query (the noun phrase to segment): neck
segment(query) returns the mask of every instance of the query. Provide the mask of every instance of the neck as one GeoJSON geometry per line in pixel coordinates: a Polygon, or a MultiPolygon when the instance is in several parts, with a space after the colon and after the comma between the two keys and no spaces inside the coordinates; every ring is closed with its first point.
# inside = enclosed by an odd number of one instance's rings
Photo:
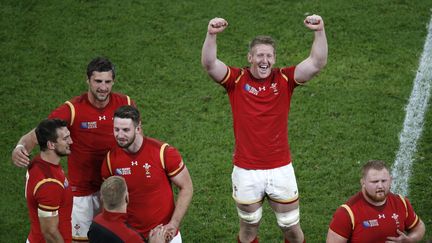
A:
{"type": "Polygon", "coordinates": [[[127,204],[125,204],[118,207],[119,208],[111,209],[112,210],[104,209],[107,211],[113,213],[127,213],[127,204]]]}
{"type": "Polygon", "coordinates": [[[134,141],[129,147],[124,149],[126,151],[130,153],[136,153],[141,147],[143,143],[144,138],[142,134],[137,134],[134,141]]]}
{"type": "Polygon", "coordinates": [[[62,159],[53,151],[48,150],[46,151],[42,151],[40,154],[41,158],[45,161],[52,164],[57,165],[60,163],[60,159],[62,159]]]}
{"type": "Polygon", "coordinates": [[[370,198],[369,197],[363,189],[362,192],[363,196],[367,202],[375,206],[381,206],[385,204],[386,200],[386,198],[383,200],[378,202],[373,200],[370,198]]]}
{"type": "Polygon", "coordinates": [[[110,96],[108,96],[108,98],[104,101],[100,101],[94,97],[92,93],[89,90],[88,93],[88,99],[91,104],[97,108],[105,108],[108,104],[110,100],[110,96]]]}

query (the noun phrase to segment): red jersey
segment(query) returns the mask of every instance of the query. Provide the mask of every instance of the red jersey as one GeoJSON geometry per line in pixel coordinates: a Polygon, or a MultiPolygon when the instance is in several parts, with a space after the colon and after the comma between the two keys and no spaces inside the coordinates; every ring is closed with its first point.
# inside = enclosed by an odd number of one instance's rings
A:
{"type": "Polygon", "coordinates": [[[221,85],[227,90],[232,110],[235,142],[235,147],[233,159],[236,166],[246,169],[270,169],[288,165],[291,161],[291,157],[288,140],[288,116],[290,108],[291,97],[294,89],[298,84],[294,81],[294,74],[295,66],[284,68],[273,68],[270,76],[265,79],[255,79],[250,72],[249,68],[241,68],[229,67],[226,77],[221,81],[221,85]]]}
{"type": "Polygon", "coordinates": [[[397,228],[402,232],[413,228],[418,224],[419,219],[408,200],[402,196],[389,193],[385,204],[377,207],[367,202],[361,191],[348,200],[347,203],[337,209],[330,224],[330,229],[341,236],[349,240],[350,243],[372,242],[376,243],[385,242],[387,237],[398,237],[397,228]]]}
{"type": "Polygon", "coordinates": [[[100,167],[106,153],[112,148],[116,146],[116,142],[113,133],[113,119],[114,111],[121,106],[128,105],[132,103],[129,97],[118,93],[111,93],[108,105],[101,109],[94,107],[90,102],[88,98],[88,93],[85,93],[80,96],[75,97],[53,111],[48,118],[58,118],[67,121],[73,143],[71,146],[71,153],[68,157],[68,174],[72,190],[74,196],[84,196],[89,195],[99,190],[102,182],[100,174],[100,167]]]}
{"type": "Polygon", "coordinates": [[[88,233],[88,237],[90,242],[95,243],[118,242],[131,243],[144,243],[144,241],[139,234],[139,233],[129,227],[125,222],[127,217],[127,213],[121,213],[109,212],[105,210],[96,216],[90,226],[88,233]]]}
{"type": "Polygon", "coordinates": [[[147,238],[150,230],[160,224],[165,224],[169,223],[175,208],[174,199],[171,183],[169,178],[175,176],[181,172],[185,167],[180,154],[177,149],[154,139],[145,137],[142,145],[139,151],[135,153],[128,153],[118,146],[108,153],[102,165],[101,174],[104,179],[112,175],[116,175],[124,177],[128,187],[129,197],[129,202],[127,210],[128,216],[127,223],[147,238]]]}
{"type": "Polygon", "coordinates": [[[38,154],[32,161],[27,171],[26,178],[26,192],[25,192],[31,225],[28,240],[32,243],[44,243],[45,240],[40,228],[38,213],[38,209],[45,211],[52,211],[53,213],[57,210],[59,219],[58,228],[65,242],[72,242],[71,222],[72,200],[72,195],[70,187],[62,169],[60,165],[55,165],[45,161],[38,154]]]}

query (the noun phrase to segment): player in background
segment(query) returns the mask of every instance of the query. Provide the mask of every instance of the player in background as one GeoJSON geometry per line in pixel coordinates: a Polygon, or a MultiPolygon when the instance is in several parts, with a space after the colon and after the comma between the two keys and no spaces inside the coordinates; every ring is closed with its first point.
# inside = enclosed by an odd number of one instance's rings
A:
{"type": "Polygon", "coordinates": [[[326,65],[328,50],[323,20],[318,14],[305,17],[304,25],[314,32],[314,39],[309,57],[296,66],[277,68],[272,67],[276,61],[275,41],[270,36],[259,36],[252,40],[247,57],[250,67],[240,68],[229,66],[217,58],[217,36],[228,27],[228,22],[222,18],[215,18],[209,21],[206,37],[203,45],[201,62],[210,77],[225,88],[228,94],[232,110],[235,144],[233,159],[234,167],[232,175],[233,197],[236,202],[240,223],[238,242],[258,242],[257,232],[262,214],[262,206],[264,198],[268,198],[269,203],[276,215],[277,221],[283,233],[285,242],[304,242],[304,236],[299,223],[300,217],[297,186],[288,142],[287,124],[291,97],[295,87],[303,84],[312,78],[326,65]]]}
{"type": "Polygon", "coordinates": [[[26,188],[25,192],[31,225],[29,234],[26,242],[29,243],[71,242],[71,225],[72,195],[70,186],[62,168],[60,164],[61,157],[69,155],[72,152],[70,148],[72,141],[66,122],[56,119],[48,119],[41,122],[37,127],[35,131],[36,137],[39,143],[40,150],[40,154],[35,156],[29,165],[26,175],[26,188]]]}
{"type": "MultiPolygon", "coordinates": [[[[126,182],[121,176],[111,176],[105,180],[102,184],[100,192],[101,194],[101,201],[103,205],[103,211],[95,217],[89,229],[88,236],[90,243],[122,242],[127,243],[144,243],[144,241],[138,232],[137,232],[125,223],[127,215],[127,206],[129,199],[126,182]]],[[[149,239],[149,243],[165,243],[165,238],[166,230],[167,229],[160,225],[150,232],[149,239]]]]}
{"type": "Polygon", "coordinates": [[[101,173],[104,179],[114,175],[122,176],[126,181],[129,194],[129,202],[127,210],[128,215],[127,222],[147,239],[150,230],[161,224],[167,229],[167,241],[174,243],[182,242],[179,227],[191,201],[193,193],[193,185],[188,171],[178,150],[168,144],[149,137],[143,136],[139,111],[134,106],[123,106],[116,110],[114,117],[114,133],[118,146],[107,154],[102,166],[101,173]],[[171,183],[178,188],[177,200],[175,202],[171,183]]]}
{"type": "MultiPolygon", "coordinates": [[[[100,167],[104,157],[108,151],[116,145],[112,129],[114,112],[119,106],[134,104],[128,96],[122,94],[111,92],[115,81],[115,69],[113,64],[107,58],[97,57],[90,62],[87,67],[87,77],[88,91],[79,96],[77,96],[66,102],[50,113],[49,118],[58,118],[67,121],[70,132],[74,143],[71,147],[71,153],[68,159],[68,175],[73,195],[74,204],[72,214],[72,226],[73,240],[83,242],[87,241],[87,232],[93,218],[100,210],[99,196],[98,192],[102,181],[100,174],[100,167]]],[[[27,166],[29,162],[29,153],[37,143],[34,129],[21,138],[12,153],[12,159],[15,165],[21,167],[27,166]]]]}
{"type": "Polygon", "coordinates": [[[384,161],[370,160],[362,167],[361,191],[354,195],[344,204],[337,209],[330,224],[327,236],[327,243],[344,243],[348,242],[357,243],[367,243],[372,242],[376,243],[407,242],[419,242],[423,237],[425,233],[425,226],[421,219],[415,213],[412,206],[407,198],[390,192],[392,179],[389,170],[384,161]]]}

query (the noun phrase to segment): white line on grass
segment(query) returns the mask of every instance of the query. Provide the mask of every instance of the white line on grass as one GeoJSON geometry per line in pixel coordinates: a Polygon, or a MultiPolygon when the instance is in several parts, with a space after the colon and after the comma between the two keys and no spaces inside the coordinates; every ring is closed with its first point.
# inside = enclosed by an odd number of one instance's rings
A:
{"type": "Polygon", "coordinates": [[[411,171],[411,166],[413,162],[413,156],[416,151],[416,144],[421,135],[423,127],[425,114],[427,110],[428,101],[430,96],[430,92],[432,79],[432,16],[428,26],[428,32],[420,62],[414,82],[413,89],[406,110],[406,114],[403,127],[399,137],[400,145],[395,161],[392,168],[392,175],[394,179],[392,185],[392,191],[406,196],[408,195],[408,184],[411,171]]]}

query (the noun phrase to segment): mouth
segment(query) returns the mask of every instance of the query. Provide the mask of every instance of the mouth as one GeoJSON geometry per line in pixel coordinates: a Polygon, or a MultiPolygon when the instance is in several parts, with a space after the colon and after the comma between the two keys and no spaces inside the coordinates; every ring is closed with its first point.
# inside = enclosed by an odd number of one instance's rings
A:
{"type": "Polygon", "coordinates": [[[269,65],[267,64],[262,64],[258,66],[260,74],[261,73],[266,73],[269,68],[269,65]]]}

